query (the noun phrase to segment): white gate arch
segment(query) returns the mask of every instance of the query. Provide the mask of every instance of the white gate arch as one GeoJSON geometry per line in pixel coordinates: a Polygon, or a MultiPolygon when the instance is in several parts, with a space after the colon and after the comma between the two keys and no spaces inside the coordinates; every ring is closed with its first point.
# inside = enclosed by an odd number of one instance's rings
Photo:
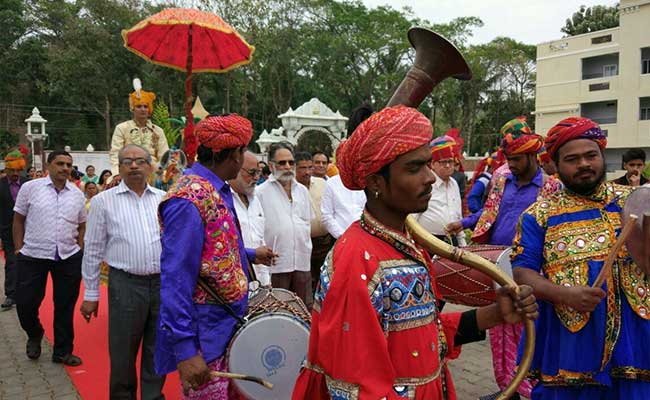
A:
{"type": "Polygon", "coordinates": [[[303,134],[309,131],[319,131],[325,133],[330,140],[333,149],[334,151],[345,136],[347,118],[342,116],[339,111],[334,112],[317,98],[313,98],[295,110],[291,108],[286,112],[278,116],[282,122],[282,128],[272,129],[270,135],[265,129],[256,142],[260,147],[261,153],[266,153],[271,143],[282,141],[287,141],[295,145],[303,134]]]}

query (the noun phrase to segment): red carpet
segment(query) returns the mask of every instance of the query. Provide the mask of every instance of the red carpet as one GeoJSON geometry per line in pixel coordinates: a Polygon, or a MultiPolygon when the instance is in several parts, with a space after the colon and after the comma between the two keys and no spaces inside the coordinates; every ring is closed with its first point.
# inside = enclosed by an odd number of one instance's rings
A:
{"type": "MultiPolygon", "coordinates": [[[[90,323],[86,323],[78,310],[83,299],[83,283],[76,308],[74,320],[75,330],[74,353],[84,361],[80,367],[65,367],[82,399],[97,400],[109,399],[109,365],[108,342],[108,312],[107,289],[105,285],[100,285],[100,307],[97,319],[93,317],[90,323]]],[[[52,284],[50,279],[47,286],[46,296],[40,309],[40,318],[45,330],[45,334],[51,343],[53,343],[53,317],[52,284]]],[[[166,399],[171,400],[180,399],[181,395],[178,374],[174,373],[167,376],[164,391],[166,399]]],[[[50,360],[43,360],[40,362],[50,362],[50,360]]],[[[139,359],[137,364],[139,369],[139,359]]]]}

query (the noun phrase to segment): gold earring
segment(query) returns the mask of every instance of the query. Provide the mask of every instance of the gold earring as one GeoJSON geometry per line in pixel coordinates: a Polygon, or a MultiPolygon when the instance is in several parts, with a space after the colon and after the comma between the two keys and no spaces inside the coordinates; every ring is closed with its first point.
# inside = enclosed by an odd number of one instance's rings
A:
{"type": "Polygon", "coordinates": [[[374,196],[376,199],[379,197],[379,191],[375,191],[374,196]]]}

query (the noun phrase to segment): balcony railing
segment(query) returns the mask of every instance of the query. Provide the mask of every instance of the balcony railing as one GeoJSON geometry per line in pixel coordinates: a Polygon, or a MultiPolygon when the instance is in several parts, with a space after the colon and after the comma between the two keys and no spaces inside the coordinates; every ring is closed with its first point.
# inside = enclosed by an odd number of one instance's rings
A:
{"type": "Polygon", "coordinates": [[[582,116],[588,118],[597,123],[601,125],[604,124],[616,124],[618,118],[614,117],[591,117],[587,115],[582,116]]]}

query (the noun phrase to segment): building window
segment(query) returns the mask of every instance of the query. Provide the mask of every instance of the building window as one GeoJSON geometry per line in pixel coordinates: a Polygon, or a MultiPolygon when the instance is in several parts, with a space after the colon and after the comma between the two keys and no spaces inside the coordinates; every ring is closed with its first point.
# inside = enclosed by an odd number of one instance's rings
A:
{"type": "Polygon", "coordinates": [[[610,42],[612,41],[612,35],[604,35],[606,36],[601,36],[592,38],[591,41],[592,44],[598,44],[610,42]]]}
{"type": "Polygon", "coordinates": [[[650,97],[641,97],[639,100],[640,108],[639,120],[650,120],[650,97]]]}
{"type": "Polygon", "coordinates": [[[613,64],[609,65],[604,65],[603,68],[603,76],[615,76],[618,74],[617,71],[617,65],[613,64]]]}
{"type": "Polygon", "coordinates": [[[650,74],[650,59],[643,59],[642,62],[642,74],[650,74]]]}
{"type": "Polygon", "coordinates": [[[605,83],[591,84],[589,86],[589,91],[594,91],[607,90],[611,87],[610,86],[609,82],[603,82],[605,83]]]}

